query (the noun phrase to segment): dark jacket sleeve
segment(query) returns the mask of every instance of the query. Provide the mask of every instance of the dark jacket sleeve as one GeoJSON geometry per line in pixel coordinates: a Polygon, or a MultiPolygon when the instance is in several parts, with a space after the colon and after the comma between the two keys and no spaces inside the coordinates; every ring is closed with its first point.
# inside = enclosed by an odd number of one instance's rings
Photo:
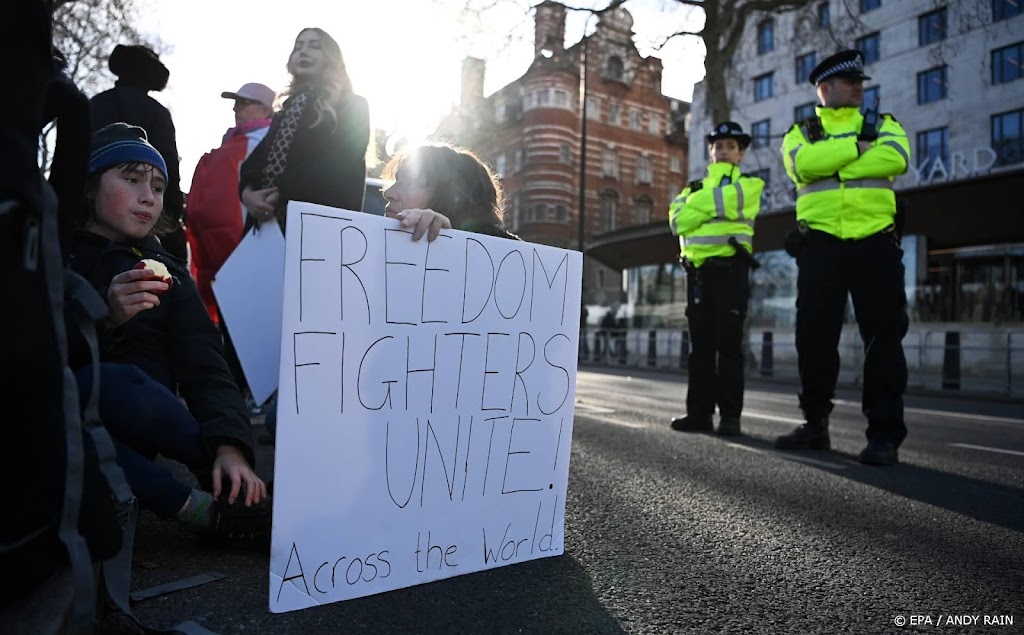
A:
{"type": "Polygon", "coordinates": [[[179,157],[176,145],[176,131],[169,111],[157,103],[151,113],[153,120],[152,128],[147,130],[149,141],[162,155],[167,165],[168,173],[168,186],[164,196],[164,208],[180,218],[184,207],[184,199],[180,186],[180,178],[179,157]]]}
{"type": "Polygon", "coordinates": [[[213,457],[219,446],[226,443],[240,448],[251,466],[255,465],[251,423],[246,412],[244,398],[233,378],[224,357],[219,333],[211,321],[192,280],[185,274],[179,277],[171,296],[172,310],[168,325],[168,350],[178,384],[178,388],[190,411],[200,424],[200,432],[205,446],[213,457]]]}
{"type": "MultiPolygon", "coordinates": [[[[239,198],[241,198],[241,192],[248,186],[255,190],[261,188],[261,178],[266,162],[272,140],[272,135],[277,129],[273,124],[268,132],[245,160],[240,168],[239,185],[239,198]]],[[[280,114],[274,114],[275,120],[280,114]]]]}

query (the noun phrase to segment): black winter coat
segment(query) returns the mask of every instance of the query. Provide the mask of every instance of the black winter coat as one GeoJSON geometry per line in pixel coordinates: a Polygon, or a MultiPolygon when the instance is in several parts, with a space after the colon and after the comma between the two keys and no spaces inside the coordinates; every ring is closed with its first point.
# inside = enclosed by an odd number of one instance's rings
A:
{"type": "MultiPolygon", "coordinates": [[[[223,355],[221,336],[211,320],[184,263],[168,255],[151,236],[133,245],[116,242],[80,229],[74,236],[69,264],[71,269],[86,278],[104,299],[111,280],[116,275],[133,268],[141,259],[148,258],[164,262],[175,281],[158,306],[140,312],[125,324],[115,329],[99,328],[100,357],[103,362],[134,364],[171,391],[183,397],[189,410],[199,423],[205,447],[212,458],[220,445],[228,444],[240,447],[250,464],[254,465],[252,429],[243,397],[230,372],[223,355]]],[[[70,367],[75,368],[90,363],[80,346],[72,346],[70,367]]]]}
{"type": "Polygon", "coordinates": [[[181,220],[184,207],[184,198],[180,188],[179,158],[176,142],[176,132],[169,110],[142,90],[119,80],[112,89],[96,95],[91,99],[93,132],[109,124],[122,122],[141,127],[146,131],[149,142],[159,151],[167,166],[168,172],[167,188],[164,194],[164,210],[176,220],[181,220]]]}
{"type": "MultiPolygon", "coordinates": [[[[297,131],[290,146],[285,169],[277,180],[282,205],[289,201],[301,201],[361,212],[365,189],[366,167],[365,156],[369,141],[369,126],[368,105],[363,97],[351,94],[342,98],[335,106],[337,125],[332,128],[329,120],[310,127],[316,117],[314,105],[308,104],[299,122],[297,131]]],[[[241,167],[239,192],[248,185],[254,189],[262,189],[262,175],[281,115],[279,111],[267,135],[241,167]]]]}

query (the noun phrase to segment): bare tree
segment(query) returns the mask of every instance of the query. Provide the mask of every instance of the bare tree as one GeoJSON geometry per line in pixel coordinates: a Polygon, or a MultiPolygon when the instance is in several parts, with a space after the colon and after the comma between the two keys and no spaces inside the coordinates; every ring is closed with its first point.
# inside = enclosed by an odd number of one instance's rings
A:
{"type": "MultiPolygon", "coordinates": [[[[107,59],[117,44],[144,44],[160,53],[166,48],[159,39],[145,36],[137,30],[138,16],[145,0],[59,0],[53,14],[53,42],[55,50],[65,61],[65,72],[82,91],[91,96],[113,85],[113,78],[107,67],[107,59]]],[[[54,123],[43,129],[43,142],[41,146],[41,157],[44,168],[49,166],[54,123]]]]}

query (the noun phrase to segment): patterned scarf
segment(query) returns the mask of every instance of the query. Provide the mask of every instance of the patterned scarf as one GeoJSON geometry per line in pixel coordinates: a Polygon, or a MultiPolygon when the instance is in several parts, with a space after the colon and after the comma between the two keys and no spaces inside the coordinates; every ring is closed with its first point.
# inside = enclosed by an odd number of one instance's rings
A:
{"type": "Polygon", "coordinates": [[[262,176],[262,189],[274,187],[279,176],[284,172],[290,148],[300,121],[304,113],[309,100],[315,96],[312,92],[305,91],[294,95],[286,102],[279,118],[275,120],[268,134],[271,138],[271,144],[262,176]]]}

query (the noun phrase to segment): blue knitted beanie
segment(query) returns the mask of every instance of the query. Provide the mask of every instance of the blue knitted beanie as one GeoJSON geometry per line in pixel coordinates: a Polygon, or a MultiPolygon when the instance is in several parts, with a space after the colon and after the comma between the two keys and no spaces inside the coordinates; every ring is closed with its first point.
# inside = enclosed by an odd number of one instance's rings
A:
{"type": "Polygon", "coordinates": [[[88,169],[90,175],[102,172],[107,169],[128,162],[140,162],[152,165],[161,171],[165,179],[167,178],[167,168],[163,157],[148,141],[146,132],[143,128],[123,123],[113,123],[95,132],[92,138],[88,169]]]}

